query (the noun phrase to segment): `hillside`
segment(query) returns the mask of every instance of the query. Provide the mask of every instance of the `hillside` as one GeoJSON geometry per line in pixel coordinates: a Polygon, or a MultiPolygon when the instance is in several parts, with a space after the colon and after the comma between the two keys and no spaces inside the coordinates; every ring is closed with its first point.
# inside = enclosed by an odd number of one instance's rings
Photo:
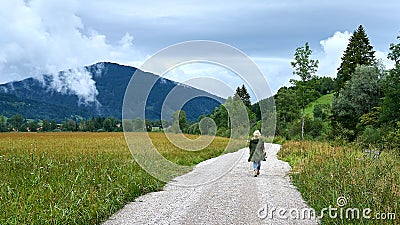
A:
{"type": "MultiPolygon", "coordinates": [[[[0,85],[0,114],[9,117],[17,113],[22,114],[25,118],[38,119],[53,119],[59,121],[72,117],[78,117],[87,118],[100,116],[121,118],[122,114],[122,106],[126,88],[133,75],[138,69],[113,63],[102,62],[87,67],[62,71],[57,74],[47,74],[37,77],[0,85]]],[[[138,77],[134,80],[144,86],[154,83],[152,90],[149,94],[146,103],[146,119],[157,120],[161,118],[161,108],[164,107],[168,113],[172,113],[180,108],[172,103],[163,106],[163,102],[171,90],[177,90],[183,96],[202,96],[192,99],[183,106],[183,110],[185,110],[188,120],[194,121],[200,116],[210,113],[225,100],[201,90],[186,86],[170,80],[162,78],[153,74],[139,71],[134,75],[138,77]]],[[[132,97],[132,102],[142,102],[146,100],[135,93],[129,97],[132,97]]]]}
{"type": "Polygon", "coordinates": [[[332,105],[332,99],[334,95],[334,93],[330,93],[332,94],[327,94],[322,96],[314,101],[308,104],[306,108],[305,109],[305,116],[307,116],[313,119],[314,116],[313,113],[315,105],[323,104],[327,104],[332,105]]]}

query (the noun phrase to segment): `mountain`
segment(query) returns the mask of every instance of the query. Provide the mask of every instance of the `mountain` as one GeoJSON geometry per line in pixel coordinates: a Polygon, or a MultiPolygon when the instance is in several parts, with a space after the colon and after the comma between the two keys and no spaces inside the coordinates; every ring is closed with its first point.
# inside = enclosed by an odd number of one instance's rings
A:
{"type": "MultiPolygon", "coordinates": [[[[182,108],[186,113],[188,120],[195,121],[200,116],[210,113],[225,100],[201,90],[166,79],[160,77],[151,73],[144,72],[132,67],[106,62],[101,62],[84,68],[62,71],[57,74],[47,74],[37,77],[0,85],[0,114],[9,117],[17,113],[31,119],[52,119],[60,121],[73,117],[78,118],[86,118],[102,116],[107,117],[112,116],[118,118],[122,118],[122,109],[125,92],[134,73],[134,93],[129,93],[129,102],[135,103],[139,106],[145,103],[146,111],[146,119],[157,120],[161,118],[161,110],[164,106],[163,112],[167,112],[167,116],[163,116],[163,120],[170,117],[174,111],[182,108]],[[151,91],[145,96],[141,88],[150,87],[151,91]],[[183,97],[191,100],[182,105],[177,104],[182,102],[183,97]],[[165,101],[173,91],[173,100],[165,101]]],[[[142,109],[137,106],[137,112],[142,109]]]]}

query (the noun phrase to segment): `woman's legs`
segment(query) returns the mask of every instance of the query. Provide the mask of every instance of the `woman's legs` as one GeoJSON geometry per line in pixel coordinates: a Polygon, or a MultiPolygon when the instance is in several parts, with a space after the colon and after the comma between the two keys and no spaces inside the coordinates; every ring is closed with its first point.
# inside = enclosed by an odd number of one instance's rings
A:
{"type": "Polygon", "coordinates": [[[261,166],[261,161],[255,161],[253,162],[254,174],[255,176],[259,175],[259,171],[261,166]]]}
{"type": "Polygon", "coordinates": [[[260,171],[261,165],[261,161],[256,162],[258,163],[257,167],[257,171],[260,171]]]}
{"type": "Polygon", "coordinates": [[[255,170],[259,169],[258,168],[258,161],[254,161],[253,164],[254,171],[255,170]]]}

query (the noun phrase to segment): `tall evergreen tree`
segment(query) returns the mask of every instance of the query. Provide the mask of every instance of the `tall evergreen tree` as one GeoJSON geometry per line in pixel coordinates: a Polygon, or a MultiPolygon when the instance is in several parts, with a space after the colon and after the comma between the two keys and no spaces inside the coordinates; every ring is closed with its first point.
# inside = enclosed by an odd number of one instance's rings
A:
{"type": "Polygon", "coordinates": [[[241,99],[243,102],[247,107],[251,107],[250,95],[249,94],[244,84],[243,84],[241,88],[241,99]]]}
{"type": "Polygon", "coordinates": [[[236,101],[241,100],[241,93],[242,91],[240,87],[237,87],[236,91],[233,97],[233,100],[236,101]]]}
{"type": "Polygon", "coordinates": [[[250,96],[244,84],[243,83],[242,87],[237,87],[236,91],[234,95],[233,100],[241,100],[245,106],[249,107],[250,109],[251,105],[250,96]]]}
{"type": "Polygon", "coordinates": [[[342,61],[340,67],[338,68],[337,79],[337,85],[336,89],[337,93],[341,91],[345,85],[346,82],[349,81],[357,66],[358,65],[365,65],[370,66],[374,65],[375,59],[373,48],[362,25],[360,25],[353,33],[353,34],[350,38],[349,43],[342,57],[342,61]]]}

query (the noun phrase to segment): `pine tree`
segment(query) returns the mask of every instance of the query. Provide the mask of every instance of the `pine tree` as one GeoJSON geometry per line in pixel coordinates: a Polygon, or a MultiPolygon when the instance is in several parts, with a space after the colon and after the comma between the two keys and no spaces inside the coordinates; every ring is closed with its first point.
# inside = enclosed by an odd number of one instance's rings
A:
{"type": "Polygon", "coordinates": [[[360,25],[357,30],[354,31],[349,41],[349,43],[343,55],[341,64],[338,69],[337,78],[337,85],[336,89],[337,93],[341,91],[345,85],[346,82],[349,81],[357,66],[358,65],[363,65],[372,66],[375,62],[375,58],[373,48],[362,25],[360,25]]]}
{"type": "Polygon", "coordinates": [[[233,97],[233,100],[236,101],[241,100],[241,93],[242,91],[240,87],[237,87],[236,91],[233,97]]]}
{"type": "Polygon", "coordinates": [[[241,99],[243,102],[247,107],[251,107],[250,95],[249,94],[244,84],[243,83],[241,90],[241,99]]]}
{"type": "Polygon", "coordinates": [[[237,87],[236,91],[233,97],[233,99],[234,101],[241,100],[245,106],[250,107],[251,107],[250,95],[249,94],[244,84],[243,83],[242,87],[237,87]]]}

